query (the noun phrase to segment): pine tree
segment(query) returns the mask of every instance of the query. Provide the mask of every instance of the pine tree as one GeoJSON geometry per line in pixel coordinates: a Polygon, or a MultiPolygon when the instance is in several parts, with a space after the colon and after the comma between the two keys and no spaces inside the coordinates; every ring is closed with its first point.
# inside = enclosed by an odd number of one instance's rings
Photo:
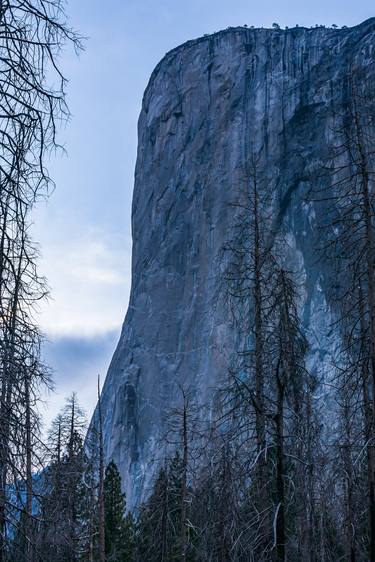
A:
{"type": "Polygon", "coordinates": [[[155,483],[151,494],[146,504],[142,506],[137,528],[137,562],[142,562],[146,560],[150,562],[174,562],[181,559],[181,496],[183,477],[183,461],[178,451],[166,467],[161,469],[155,483]]]}
{"type": "Polygon", "coordinates": [[[131,515],[125,515],[126,509],[126,496],[121,490],[121,477],[115,463],[111,461],[106,468],[104,483],[105,528],[105,550],[107,562],[131,562],[133,559],[134,539],[133,520],[131,515]]]}
{"type": "Polygon", "coordinates": [[[137,542],[136,558],[137,562],[147,559],[150,562],[158,562],[164,560],[169,560],[168,553],[169,534],[168,530],[169,514],[169,501],[168,503],[169,490],[168,471],[162,467],[155,481],[152,492],[147,502],[141,508],[136,530],[137,542]]]}
{"type": "Polygon", "coordinates": [[[57,562],[76,562],[80,558],[82,543],[82,535],[84,526],[83,515],[86,511],[85,504],[89,499],[84,486],[83,477],[87,461],[84,449],[84,437],[86,425],[85,414],[79,406],[77,401],[77,397],[73,394],[67,401],[65,408],[53,423],[49,438],[50,448],[52,455],[50,463],[44,474],[45,493],[41,506],[41,518],[43,525],[39,538],[38,550],[42,553],[42,561],[52,559],[57,562]]]}

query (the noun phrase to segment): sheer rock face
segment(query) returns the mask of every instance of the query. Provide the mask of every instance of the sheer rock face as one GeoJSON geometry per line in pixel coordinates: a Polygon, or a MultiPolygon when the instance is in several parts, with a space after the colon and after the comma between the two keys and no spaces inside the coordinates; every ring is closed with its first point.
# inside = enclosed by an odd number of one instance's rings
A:
{"type": "Polygon", "coordinates": [[[260,165],[273,191],[278,210],[274,218],[276,228],[283,228],[289,242],[291,257],[301,270],[305,285],[302,315],[311,343],[309,362],[311,368],[320,368],[335,342],[326,335],[329,322],[328,289],[333,277],[326,264],[317,262],[314,244],[325,209],[323,203],[307,204],[303,196],[306,190],[328,181],[321,169],[332,135],[332,114],[345,98],[348,70],[353,67],[360,68],[372,79],[374,72],[375,18],[354,28],[337,30],[323,28],[280,30],[233,28],[185,44],[168,53],[155,69],[145,93],[139,123],[139,140],[132,213],[133,238],[132,287],[129,306],[119,343],[110,366],[103,392],[103,403],[106,459],[113,458],[119,466],[128,495],[128,505],[135,508],[146,495],[161,454],[160,436],[164,433],[165,410],[179,404],[178,382],[190,386],[201,403],[212,404],[213,390],[225,375],[235,347],[232,321],[224,301],[218,257],[233,223],[233,204],[240,188],[248,179],[249,154],[260,154],[260,165]]]}

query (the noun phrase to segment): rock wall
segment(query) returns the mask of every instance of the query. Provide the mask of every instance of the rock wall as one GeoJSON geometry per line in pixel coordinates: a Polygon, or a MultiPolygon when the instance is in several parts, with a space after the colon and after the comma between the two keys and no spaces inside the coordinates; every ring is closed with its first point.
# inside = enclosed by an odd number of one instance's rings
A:
{"type": "Polygon", "coordinates": [[[310,367],[319,368],[333,344],[328,336],[329,310],[326,297],[332,275],[327,264],[317,262],[314,246],[320,232],[319,225],[325,213],[324,205],[307,203],[303,196],[311,187],[328,181],[321,169],[332,134],[332,114],[345,98],[348,71],[353,66],[363,69],[370,79],[374,74],[375,18],[354,28],[338,30],[321,28],[280,30],[233,28],[189,42],[168,53],[154,70],[144,96],[139,123],[139,139],[132,213],[133,249],[131,297],[119,343],[110,366],[103,391],[103,401],[106,459],[114,458],[121,471],[130,507],[136,506],[146,495],[157,465],[166,409],[179,403],[178,382],[190,386],[201,403],[211,403],[214,388],[225,374],[234,348],[234,332],[229,312],[224,302],[218,257],[233,223],[233,203],[248,177],[249,154],[261,154],[261,165],[276,202],[274,221],[276,229],[283,227],[296,263],[303,273],[304,289],[303,319],[310,338],[310,367]]]}

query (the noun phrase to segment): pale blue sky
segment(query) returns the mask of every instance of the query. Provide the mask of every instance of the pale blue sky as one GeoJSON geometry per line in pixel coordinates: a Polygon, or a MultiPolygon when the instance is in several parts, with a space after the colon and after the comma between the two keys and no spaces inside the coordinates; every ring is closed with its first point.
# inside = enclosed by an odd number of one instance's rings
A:
{"type": "Polygon", "coordinates": [[[137,139],[137,122],[143,92],[154,67],[167,51],[187,40],[231,26],[243,24],[270,27],[274,21],[283,26],[326,24],[355,25],[375,15],[375,8],[371,0],[317,0],[313,2],[272,0],[108,0],[69,0],[67,6],[71,25],[87,36],[86,49],[78,59],[70,52],[66,52],[61,62],[63,70],[69,79],[68,100],[72,114],[72,120],[59,135],[68,155],[51,160],[50,170],[58,185],[47,206],[43,205],[36,214],[35,236],[41,244],[43,272],[49,277],[53,300],[43,308],[40,319],[42,326],[49,336],[47,356],[56,372],[57,394],[49,399],[48,420],[62,402],[64,394],[78,389],[84,406],[91,412],[95,399],[96,374],[100,371],[104,377],[126,310],[130,284],[131,239],[130,232],[131,201],[137,139]]]}

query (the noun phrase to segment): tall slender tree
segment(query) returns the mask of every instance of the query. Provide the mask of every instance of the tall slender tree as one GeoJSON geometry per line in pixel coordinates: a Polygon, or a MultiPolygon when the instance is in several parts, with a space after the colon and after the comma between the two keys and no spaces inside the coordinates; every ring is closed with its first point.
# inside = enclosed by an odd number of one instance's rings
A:
{"type": "MultiPolygon", "coordinates": [[[[66,24],[63,1],[58,0],[15,0],[14,2],[2,1],[0,11],[0,48],[2,53],[0,67],[0,305],[0,558],[4,562],[13,526],[18,528],[17,508],[11,500],[10,491],[26,485],[25,526],[27,558],[32,557],[31,531],[33,487],[30,473],[36,465],[35,443],[39,440],[35,402],[40,390],[39,383],[46,379],[40,367],[40,336],[33,315],[37,304],[46,294],[45,285],[37,270],[37,252],[29,236],[30,213],[37,200],[47,194],[52,184],[45,165],[48,152],[56,147],[56,128],[58,121],[68,115],[65,99],[65,80],[59,69],[58,58],[62,48],[69,41],[79,48],[79,40],[66,24]],[[20,454],[24,455],[25,463],[20,462],[20,454]]],[[[17,495],[22,504],[22,494],[17,495]]]]}
{"type": "MultiPolygon", "coordinates": [[[[368,493],[362,499],[368,503],[368,551],[370,560],[375,561],[375,454],[374,450],[375,428],[374,422],[375,402],[375,248],[374,225],[374,178],[373,157],[375,153],[374,105],[372,91],[373,85],[362,80],[361,71],[351,64],[343,82],[344,99],[342,104],[333,116],[333,137],[328,169],[331,177],[331,184],[318,195],[331,203],[325,227],[328,241],[324,248],[325,258],[336,265],[340,282],[335,285],[331,300],[341,332],[342,347],[335,384],[339,390],[338,398],[340,414],[343,418],[341,425],[343,432],[341,436],[348,449],[344,464],[348,469],[358,443],[362,441],[363,450],[367,451],[367,471],[368,493]],[[354,415],[362,422],[362,435],[357,439],[349,438],[348,420],[354,415]],[[355,401],[348,398],[355,388],[355,401]]],[[[361,511],[353,512],[354,506],[350,489],[353,485],[352,477],[347,483],[347,493],[343,495],[345,503],[342,508],[349,520],[361,520],[361,511]]],[[[358,546],[354,544],[348,532],[347,548],[353,560],[359,555],[358,546]]]]}
{"type": "Polygon", "coordinates": [[[45,493],[42,500],[41,515],[40,514],[42,526],[38,548],[46,558],[50,557],[59,562],[77,562],[81,556],[84,527],[81,514],[85,513],[84,505],[89,500],[84,485],[84,477],[87,461],[84,449],[84,438],[86,427],[86,420],[85,415],[78,403],[77,397],[74,393],[67,401],[64,408],[53,424],[50,436],[49,445],[51,453],[51,459],[44,476],[44,483],[45,493]]]}
{"type": "MultiPolygon", "coordinates": [[[[99,474],[98,491],[99,525],[99,558],[100,562],[105,562],[105,509],[104,486],[104,455],[103,432],[102,409],[101,401],[100,378],[98,375],[98,405],[99,443],[99,474]]],[[[125,505],[122,510],[125,511],[125,505]]]]}
{"type": "Polygon", "coordinates": [[[131,515],[126,515],[126,499],[124,494],[121,489],[121,478],[116,464],[111,460],[105,469],[104,490],[105,520],[105,560],[108,562],[132,562],[134,551],[134,529],[133,520],[131,515]]]}

